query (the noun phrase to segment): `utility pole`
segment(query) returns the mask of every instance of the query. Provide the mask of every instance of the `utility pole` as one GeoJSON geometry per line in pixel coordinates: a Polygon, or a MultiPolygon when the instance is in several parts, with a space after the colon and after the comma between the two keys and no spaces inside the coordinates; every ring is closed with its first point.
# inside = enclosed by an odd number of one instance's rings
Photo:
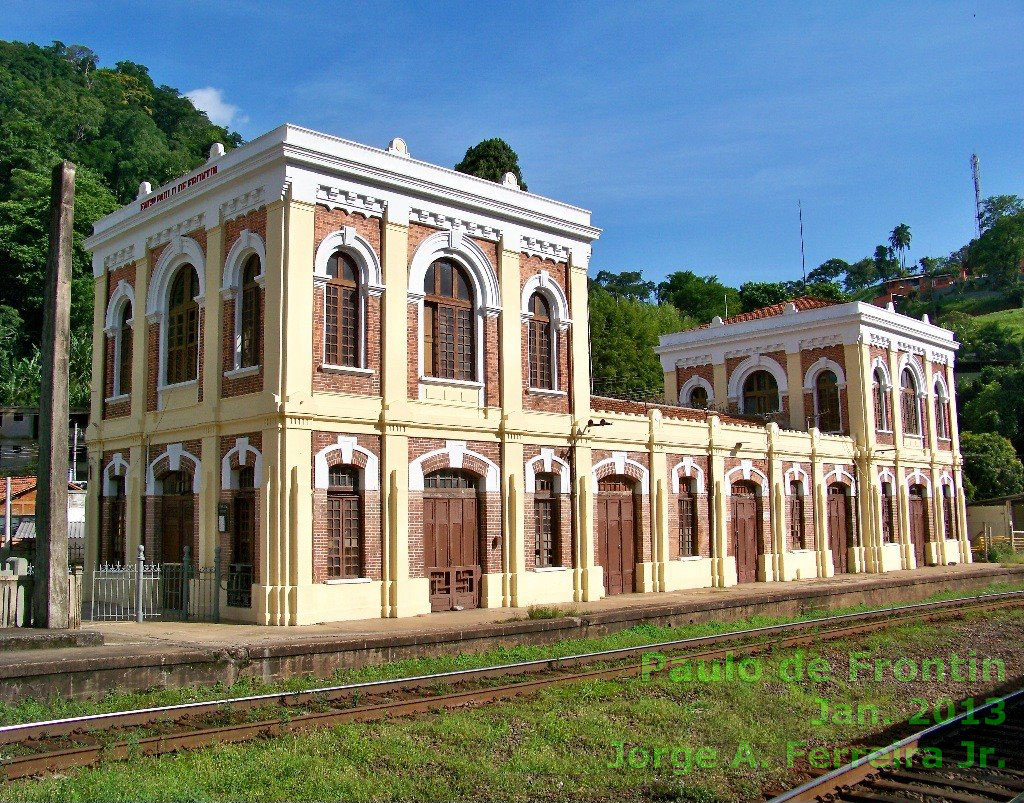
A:
{"type": "Polygon", "coordinates": [[[977,235],[980,237],[982,228],[982,212],[980,182],[980,162],[977,154],[972,153],[971,160],[972,175],[975,197],[975,218],[977,235]]]}
{"type": "Polygon", "coordinates": [[[54,167],[52,176],[50,237],[44,298],[44,314],[42,344],[39,445],[39,470],[36,507],[36,540],[33,611],[33,626],[54,629],[69,628],[68,509],[69,333],[72,243],[74,212],[75,165],[65,160],[54,167]]]}
{"type": "Polygon", "coordinates": [[[805,255],[804,236],[804,232],[802,214],[802,202],[798,198],[798,207],[800,236],[801,258],[803,282],[806,286],[807,277],[805,255]]]}

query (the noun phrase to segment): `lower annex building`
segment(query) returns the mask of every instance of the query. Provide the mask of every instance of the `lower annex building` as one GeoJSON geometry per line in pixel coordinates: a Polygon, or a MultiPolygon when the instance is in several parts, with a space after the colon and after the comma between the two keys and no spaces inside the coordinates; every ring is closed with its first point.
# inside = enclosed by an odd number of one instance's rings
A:
{"type": "Polygon", "coordinates": [[[524,192],[511,175],[498,184],[412,159],[401,139],[380,150],[286,124],[229,153],[215,145],[205,166],[162,188],[142,184],[137,201],[99,221],[89,241],[95,276],[94,358],[86,567],[132,560],[141,542],[150,561],[212,563],[218,555],[232,593],[221,590],[224,618],[278,625],[601,598],[605,595],[788,580],[969,561],[952,379],[955,343],[949,331],[865,303],[829,304],[803,299],[661,338],[666,404],[647,405],[591,396],[586,268],[597,230],[586,210],[524,192]]]}

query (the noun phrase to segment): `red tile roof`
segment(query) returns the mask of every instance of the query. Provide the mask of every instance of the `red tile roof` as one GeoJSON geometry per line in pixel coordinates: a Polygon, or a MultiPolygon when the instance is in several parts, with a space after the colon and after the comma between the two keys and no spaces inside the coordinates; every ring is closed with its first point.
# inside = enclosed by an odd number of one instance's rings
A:
{"type": "MultiPolygon", "coordinates": [[[[25,476],[23,477],[11,477],[11,491],[12,499],[17,497],[22,494],[32,490],[37,486],[37,476],[25,476]]],[[[7,482],[6,477],[0,477],[0,504],[6,501],[6,492],[7,482]]],[[[84,489],[81,483],[69,482],[68,486],[70,490],[79,491],[84,489]]]]}
{"type": "MultiPolygon", "coordinates": [[[[843,302],[819,299],[804,296],[764,307],[748,312],[728,317],[723,320],[723,324],[731,324],[773,317],[784,314],[786,304],[793,303],[798,311],[803,311],[827,307],[843,303],[843,302]]],[[[703,324],[700,328],[709,328],[711,324],[703,324]]]]}
{"type": "MultiPolygon", "coordinates": [[[[12,499],[27,491],[31,490],[36,487],[37,479],[34,475],[27,477],[11,477],[11,491],[12,499]]],[[[5,477],[0,477],[0,503],[4,502],[6,498],[7,481],[5,477]]]]}

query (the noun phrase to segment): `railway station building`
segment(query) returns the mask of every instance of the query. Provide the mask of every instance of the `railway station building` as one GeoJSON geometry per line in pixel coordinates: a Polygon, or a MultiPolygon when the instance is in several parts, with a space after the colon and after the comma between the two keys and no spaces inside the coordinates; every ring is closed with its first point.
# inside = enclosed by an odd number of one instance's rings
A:
{"type": "Polygon", "coordinates": [[[228,620],[280,625],[591,600],[608,595],[791,580],[969,562],[952,373],[956,345],[950,331],[872,305],[799,299],[662,338],[657,350],[665,372],[665,402],[646,404],[591,395],[586,269],[598,231],[586,210],[525,192],[510,174],[499,184],[415,160],[399,138],[380,150],[286,124],[228,153],[215,145],[205,166],[161,188],[142,184],[137,201],[99,221],[90,240],[95,280],[93,387],[89,442],[86,567],[133,561],[140,543],[152,563],[221,562],[221,611],[228,620]]]}

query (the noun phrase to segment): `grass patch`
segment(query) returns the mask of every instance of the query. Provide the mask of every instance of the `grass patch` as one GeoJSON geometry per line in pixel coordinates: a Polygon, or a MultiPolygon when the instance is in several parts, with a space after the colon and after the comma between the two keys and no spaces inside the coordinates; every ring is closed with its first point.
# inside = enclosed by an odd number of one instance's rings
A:
{"type": "Polygon", "coordinates": [[[527,610],[527,614],[526,619],[533,620],[541,620],[567,618],[578,618],[584,615],[583,611],[577,607],[571,606],[562,607],[550,605],[530,605],[527,610]]]}
{"type": "Polygon", "coordinates": [[[363,724],[346,724],[319,731],[73,771],[64,776],[0,786],[0,801],[15,800],[361,800],[549,800],[636,801],[653,799],[716,802],[763,799],[764,789],[788,786],[787,744],[796,742],[825,747],[849,744],[917,712],[913,696],[963,698],[981,688],[978,684],[925,685],[849,678],[846,668],[850,650],[869,650],[873,658],[934,657],[980,642],[983,651],[1013,656],[1024,633],[1024,611],[1012,610],[958,622],[901,626],[854,641],[831,642],[805,652],[828,661],[833,670],[823,682],[785,682],[780,673],[782,662],[794,660],[795,651],[778,651],[759,660],[763,671],[755,681],[679,683],[666,676],[605,680],[549,688],[533,696],[477,708],[452,709],[418,717],[363,724]],[[712,750],[717,758],[710,767],[673,767],[665,753],[660,767],[652,764],[657,749],[712,750]],[[841,705],[877,711],[878,722],[834,721],[841,705]],[[634,765],[617,766],[618,746],[634,765]],[[823,699],[830,705],[829,717],[820,717],[823,699]]]}
{"type": "Polygon", "coordinates": [[[1024,337],[1024,308],[1014,308],[991,312],[977,316],[977,320],[979,324],[995,323],[1005,327],[1008,331],[1013,333],[1020,337],[1024,337]]]}
{"type": "MultiPolygon", "coordinates": [[[[793,617],[756,616],[734,621],[714,621],[676,627],[665,627],[643,624],[607,636],[566,640],[547,645],[517,644],[495,648],[479,653],[455,653],[448,655],[410,659],[355,669],[341,669],[327,676],[298,676],[282,681],[265,682],[256,678],[244,678],[229,687],[220,684],[172,689],[156,689],[140,692],[111,691],[99,700],[39,699],[29,698],[15,704],[0,703],[0,725],[193,702],[285,691],[301,691],[320,686],[399,678],[578,654],[616,648],[641,646],[653,643],[818,618],[826,616],[900,607],[896,604],[885,606],[861,605],[832,611],[810,610],[793,617]]],[[[1024,590],[1024,583],[997,583],[978,590],[974,594],[1024,590]]],[[[947,591],[932,595],[924,601],[939,601],[965,597],[963,592],[947,591]]]]}

